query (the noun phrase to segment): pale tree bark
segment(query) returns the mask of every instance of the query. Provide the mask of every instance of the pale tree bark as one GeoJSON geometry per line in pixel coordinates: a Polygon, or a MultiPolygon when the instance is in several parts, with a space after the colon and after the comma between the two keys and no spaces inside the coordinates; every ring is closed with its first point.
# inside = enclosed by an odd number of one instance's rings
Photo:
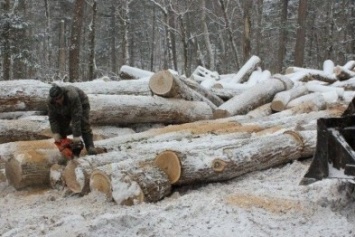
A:
{"type": "Polygon", "coordinates": [[[304,60],[305,41],[306,39],[306,27],[307,11],[308,9],[307,4],[307,0],[299,0],[298,15],[298,26],[296,38],[295,55],[295,66],[303,66],[304,60]]]}
{"type": "Polygon", "coordinates": [[[209,37],[209,33],[208,26],[206,20],[206,0],[201,0],[201,6],[200,8],[202,9],[201,14],[201,19],[203,32],[205,44],[206,45],[207,61],[207,65],[205,66],[211,70],[215,70],[215,66],[214,61],[212,47],[211,42],[209,37]]]}
{"type": "Polygon", "coordinates": [[[50,9],[48,0],[44,0],[45,8],[46,27],[45,32],[45,37],[46,35],[45,42],[45,53],[44,53],[46,60],[46,62],[49,66],[51,63],[51,54],[50,47],[51,49],[50,40],[51,40],[50,37],[51,37],[50,32],[51,24],[50,13],[50,9]]]}
{"type": "Polygon", "coordinates": [[[251,52],[251,13],[253,1],[245,0],[243,3],[243,18],[244,22],[243,41],[243,50],[244,62],[245,62],[250,58],[251,52]]]}
{"type": "Polygon", "coordinates": [[[280,23],[279,40],[278,59],[277,70],[278,72],[282,72],[283,70],[284,59],[286,51],[287,33],[287,14],[288,4],[289,0],[281,0],[280,3],[280,10],[281,8],[280,15],[280,23]]]}
{"type": "Polygon", "coordinates": [[[71,33],[70,45],[69,50],[69,78],[70,82],[78,81],[80,78],[79,71],[80,73],[80,46],[81,32],[83,23],[83,19],[84,9],[85,0],[76,0],[75,3],[73,17],[71,33]]]}
{"type": "Polygon", "coordinates": [[[130,58],[131,56],[129,51],[130,47],[130,40],[129,36],[130,26],[130,6],[129,6],[132,1],[133,0],[128,1],[124,0],[123,3],[123,9],[122,7],[123,14],[122,18],[123,26],[123,40],[122,44],[123,58],[123,64],[129,65],[130,63],[130,58]]]}

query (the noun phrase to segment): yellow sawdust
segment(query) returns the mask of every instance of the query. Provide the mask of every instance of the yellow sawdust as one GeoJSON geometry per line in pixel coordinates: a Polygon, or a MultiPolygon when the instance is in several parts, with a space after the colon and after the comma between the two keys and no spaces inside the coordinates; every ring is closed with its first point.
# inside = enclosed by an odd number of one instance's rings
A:
{"type": "Polygon", "coordinates": [[[247,194],[234,194],[236,195],[231,195],[226,198],[226,201],[228,204],[235,205],[239,207],[248,209],[253,208],[260,208],[273,213],[285,213],[292,210],[303,210],[302,206],[299,202],[292,200],[280,198],[270,197],[266,197],[258,196],[247,194]]]}

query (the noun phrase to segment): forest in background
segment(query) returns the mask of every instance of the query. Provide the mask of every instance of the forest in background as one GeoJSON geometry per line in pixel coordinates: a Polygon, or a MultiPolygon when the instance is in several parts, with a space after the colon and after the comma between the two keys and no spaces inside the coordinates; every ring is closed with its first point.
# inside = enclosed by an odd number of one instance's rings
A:
{"type": "Polygon", "coordinates": [[[262,66],[274,73],[282,72],[289,66],[320,68],[325,60],[330,59],[337,64],[344,64],[348,61],[354,59],[355,43],[354,37],[355,23],[355,0],[195,0],[22,0],[1,0],[0,26],[1,80],[24,79],[84,81],[105,75],[113,79],[119,80],[119,70],[122,65],[128,65],[151,71],[166,69],[173,69],[188,76],[200,65],[221,74],[236,72],[254,54],[262,59],[262,66]]]}

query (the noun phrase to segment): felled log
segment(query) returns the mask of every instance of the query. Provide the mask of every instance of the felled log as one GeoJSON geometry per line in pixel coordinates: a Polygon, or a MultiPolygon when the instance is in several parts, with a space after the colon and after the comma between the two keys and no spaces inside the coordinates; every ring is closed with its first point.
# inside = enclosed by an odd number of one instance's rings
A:
{"type": "Polygon", "coordinates": [[[145,70],[144,70],[126,65],[124,65],[120,68],[120,72],[119,75],[121,79],[138,79],[146,77],[149,77],[153,75],[155,73],[145,70]]]}
{"type": "Polygon", "coordinates": [[[0,112],[26,111],[45,111],[47,110],[45,101],[49,93],[50,85],[37,80],[12,80],[8,81],[0,81],[0,112]]]}
{"type": "Polygon", "coordinates": [[[95,94],[118,95],[136,95],[147,96],[152,95],[148,85],[149,81],[149,78],[142,79],[132,80],[110,81],[106,81],[95,79],[97,80],[83,82],[67,83],[58,82],[55,84],[62,85],[72,85],[81,89],[87,94],[95,94]]]}
{"type": "Polygon", "coordinates": [[[219,97],[216,95],[215,95],[208,90],[201,86],[196,82],[188,78],[181,78],[182,81],[191,88],[196,91],[209,100],[215,105],[217,106],[221,105],[224,101],[219,97]]]}
{"type": "Polygon", "coordinates": [[[39,140],[44,139],[52,138],[52,134],[49,127],[49,124],[46,122],[27,121],[21,120],[0,120],[0,143],[5,143],[15,141],[39,140]]]}
{"type": "Polygon", "coordinates": [[[355,77],[355,72],[346,68],[342,67],[338,65],[338,66],[335,67],[334,72],[337,78],[341,81],[349,79],[353,77],[355,77]]]}
{"type": "Polygon", "coordinates": [[[208,99],[196,91],[192,89],[188,86],[179,78],[168,70],[163,70],[165,71],[160,71],[154,74],[150,79],[149,83],[149,87],[153,94],[167,98],[178,98],[183,99],[189,101],[202,101],[207,103],[213,110],[218,107],[208,99]]]}
{"type": "Polygon", "coordinates": [[[241,83],[248,80],[248,79],[251,74],[256,68],[260,62],[261,61],[259,57],[254,55],[239,69],[239,70],[236,75],[232,77],[231,82],[236,83],[241,83]]]}
{"type": "MultiPolygon", "coordinates": [[[[299,72],[308,74],[308,76],[303,78],[308,80],[312,79],[311,78],[316,80],[323,81],[328,83],[332,83],[338,80],[336,76],[334,74],[330,74],[330,75],[325,72],[321,70],[312,69],[296,67],[288,67],[286,70],[286,74],[294,73],[299,72]]],[[[307,81],[305,80],[304,80],[302,81],[307,81]]]]}
{"type": "Polygon", "coordinates": [[[277,93],[274,97],[271,103],[271,109],[274,111],[281,111],[285,109],[288,102],[300,96],[304,95],[308,93],[307,87],[303,86],[298,86],[300,87],[294,87],[288,90],[282,91],[277,93]]]}
{"type": "Polygon", "coordinates": [[[343,64],[343,68],[350,70],[354,70],[355,66],[355,60],[352,60],[348,61],[344,66],[343,64]]]}
{"type": "Polygon", "coordinates": [[[298,105],[303,104],[301,103],[312,102],[321,104],[324,103],[330,103],[328,104],[335,103],[338,99],[338,94],[334,91],[328,91],[330,92],[326,92],[322,93],[318,92],[311,93],[304,95],[292,100],[287,104],[286,108],[291,108],[298,105]]]}
{"type": "Polygon", "coordinates": [[[3,120],[12,120],[29,117],[30,116],[41,116],[46,114],[45,112],[41,111],[16,111],[12,112],[1,112],[0,115],[0,119],[3,120]]]}
{"type": "Polygon", "coordinates": [[[201,66],[198,66],[193,72],[191,75],[191,76],[195,81],[202,82],[209,79],[218,80],[219,80],[219,74],[216,72],[215,71],[213,72],[201,66]]]}
{"type": "Polygon", "coordinates": [[[306,83],[305,86],[307,87],[308,91],[313,92],[328,92],[333,91],[337,93],[339,97],[343,97],[344,93],[344,88],[335,87],[326,85],[322,85],[309,83],[306,83]]]}
{"type": "Polygon", "coordinates": [[[291,161],[303,157],[310,157],[313,153],[315,149],[316,137],[316,131],[303,131],[301,132],[289,131],[282,134],[264,136],[256,140],[241,146],[225,148],[213,151],[208,151],[195,153],[192,151],[189,153],[176,152],[172,150],[163,152],[157,156],[156,161],[158,165],[164,163],[163,168],[169,166],[170,169],[165,171],[169,177],[176,177],[171,182],[176,185],[228,180],[250,172],[265,169],[291,161]],[[174,168],[168,165],[171,162],[178,165],[174,168]],[[169,172],[175,174],[170,176],[169,172]]]}
{"type": "Polygon", "coordinates": [[[62,158],[60,154],[52,141],[48,140],[41,140],[39,141],[33,141],[10,143],[6,143],[12,146],[12,149],[7,150],[13,155],[7,156],[2,156],[2,159],[6,160],[5,168],[6,174],[7,179],[10,185],[19,190],[20,189],[31,186],[49,186],[49,175],[50,167],[55,163],[62,158]]]}
{"type": "Polygon", "coordinates": [[[133,160],[126,160],[121,162],[109,164],[103,167],[99,167],[93,171],[90,177],[90,187],[91,191],[98,191],[104,193],[108,199],[112,198],[117,203],[123,205],[131,205],[143,202],[157,202],[171,193],[171,184],[166,174],[152,162],[137,162],[133,160]]]}
{"type": "Polygon", "coordinates": [[[90,117],[92,124],[103,125],[121,125],[139,123],[160,123],[169,124],[193,122],[194,121],[210,119],[213,117],[211,107],[204,102],[200,101],[188,101],[181,99],[168,99],[157,96],[139,96],[117,95],[89,95],[91,106],[90,117]]]}
{"type": "Polygon", "coordinates": [[[266,82],[257,84],[248,90],[241,94],[234,97],[226,102],[220,106],[218,108],[213,114],[214,118],[218,118],[227,117],[240,114],[245,114],[251,110],[257,107],[267,103],[271,102],[275,94],[281,91],[287,90],[291,88],[293,84],[291,80],[285,77],[281,79],[277,78],[271,78],[266,82]]]}

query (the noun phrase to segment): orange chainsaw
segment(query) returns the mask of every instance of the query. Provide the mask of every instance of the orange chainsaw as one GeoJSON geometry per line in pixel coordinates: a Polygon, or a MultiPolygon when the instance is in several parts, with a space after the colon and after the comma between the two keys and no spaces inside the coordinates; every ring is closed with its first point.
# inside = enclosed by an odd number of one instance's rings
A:
{"type": "Polygon", "coordinates": [[[61,153],[66,159],[70,160],[76,157],[79,157],[80,153],[84,146],[82,141],[79,143],[74,143],[72,139],[67,138],[63,138],[58,142],[54,142],[54,143],[57,147],[61,153]]]}

